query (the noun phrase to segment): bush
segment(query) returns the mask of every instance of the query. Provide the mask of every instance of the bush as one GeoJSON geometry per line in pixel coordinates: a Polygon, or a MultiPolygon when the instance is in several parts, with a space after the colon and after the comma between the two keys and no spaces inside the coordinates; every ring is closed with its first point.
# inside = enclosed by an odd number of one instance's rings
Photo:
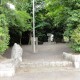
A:
{"type": "Polygon", "coordinates": [[[74,51],[79,52],[80,52],[80,25],[78,25],[78,26],[73,32],[71,36],[71,46],[74,51]]]}
{"type": "Polygon", "coordinates": [[[6,19],[4,14],[0,14],[0,54],[3,54],[6,49],[8,48],[9,40],[9,36],[8,32],[9,32],[7,25],[6,19]]]}

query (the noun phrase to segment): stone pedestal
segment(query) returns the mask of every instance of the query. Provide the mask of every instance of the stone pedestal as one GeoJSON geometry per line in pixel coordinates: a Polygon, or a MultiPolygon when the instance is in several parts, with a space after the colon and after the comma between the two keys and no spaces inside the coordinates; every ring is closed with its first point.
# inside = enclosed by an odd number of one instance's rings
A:
{"type": "Polygon", "coordinates": [[[73,54],[69,53],[63,52],[63,57],[68,60],[72,61],[75,68],[80,68],[80,55],[73,54]]]}
{"type": "Polygon", "coordinates": [[[15,65],[13,64],[13,60],[9,59],[9,60],[1,62],[0,65],[0,77],[11,77],[15,75],[15,65]]]}

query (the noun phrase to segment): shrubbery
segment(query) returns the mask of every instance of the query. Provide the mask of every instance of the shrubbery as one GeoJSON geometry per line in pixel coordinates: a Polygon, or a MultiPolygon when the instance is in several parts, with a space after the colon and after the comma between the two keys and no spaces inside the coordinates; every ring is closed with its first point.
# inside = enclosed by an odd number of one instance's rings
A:
{"type": "Polygon", "coordinates": [[[71,46],[75,52],[80,52],[80,25],[77,25],[79,26],[75,29],[74,30],[71,36],[71,43],[72,41],[71,46]]]}
{"type": "Polygon", "coordinates": [[[8,35],[9,30],[8,32],[7,22],[4,14],[0,14],[0,54],[3,54],[6,49],[8,48],[9,40],[9,33],[8,35]]]}

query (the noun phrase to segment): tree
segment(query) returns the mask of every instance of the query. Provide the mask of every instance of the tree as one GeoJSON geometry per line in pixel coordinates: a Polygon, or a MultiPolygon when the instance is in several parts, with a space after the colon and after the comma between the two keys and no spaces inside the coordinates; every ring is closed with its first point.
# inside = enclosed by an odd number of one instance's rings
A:
{"type": "Polygon", "coordinates": [[[80,29],[79,31],[80,19],[80,0],[49,0],[51,1],[45,0],[46,2],[46,7],[48,11],[47,15],[51,18],[52,18],[54,27],[61,27],[62,25],[64,32],[65,30],[64,34],[67,38],[68,36],[72,44],[72,48],[76,51],[80,51],[80,45],[78,44],[79,42],[79,36],[78,38],[79,34],[80,29]]]}
{"type": "MultiPolygon", "coordinates": [[[[15,33],[18,33],[20,37],[20,44],[21,44],[22,33],[28,30],[31,30],[31,23],[30,20],[31,20],[31,17],[30,14],[27,12],[27,10],[26,10],[27,8],[26,8],[27,5],[21,5],[24,4],[24,1],[25,1],[25,4],[27,4],[27,2],[25,0],[19,0],[19,1],[17,0],[16,1],[12,1],[12,0],[6,0],[5,2],[3,2],[2,7],[3,9],[2,9],[2,13],[4,13],[6,17],[8,23],[9,30],[15,31],[15,33]],[[10,9],[9,5],[14,5],[16,7],[15,10],[10,9]],[[17,5],[17,3],[20,3],[17,5]],[[9,5],[7,5],[9,3],[9,5]],[[9,2],[7,3],[7,2],[9,2]],[[16,6],[15,5],[16,5],[16,6]],[[14,30],[13,30],[14,29],[14,30]]],[[[12,32],[13,34],[14,32],[12,32]]]]}
{"type": "Polygon", "coordinates": [[[53,32],[55,40],[55,41],[60,42],[62,42],[63,38],[63,34],[66,26],[66,20],[67,16],[66,11],[64,8],[64,4],[63,6],[61,0],[52,0],[48,1],[50,0],[45,0],[47,13],[46,15],[49,20],[49,21],[51,28],[52,30],[53,28],[53,32]]]}

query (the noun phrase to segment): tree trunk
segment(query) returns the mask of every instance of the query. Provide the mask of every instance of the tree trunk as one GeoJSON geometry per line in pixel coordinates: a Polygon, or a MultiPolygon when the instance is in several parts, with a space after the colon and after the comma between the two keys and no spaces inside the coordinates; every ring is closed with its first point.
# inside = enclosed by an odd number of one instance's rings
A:
{"type": "Polygon", "coordinates": [[[22,45],[21,42],[22,36],[22,32],[20,32],[20,45],[22,45]]]}
{"type": "Polygon", "coordinates": [[[31,33],[30,31],[29,40],[28,44],[32,44],[31,43],[32,31],[31,33]]]}

